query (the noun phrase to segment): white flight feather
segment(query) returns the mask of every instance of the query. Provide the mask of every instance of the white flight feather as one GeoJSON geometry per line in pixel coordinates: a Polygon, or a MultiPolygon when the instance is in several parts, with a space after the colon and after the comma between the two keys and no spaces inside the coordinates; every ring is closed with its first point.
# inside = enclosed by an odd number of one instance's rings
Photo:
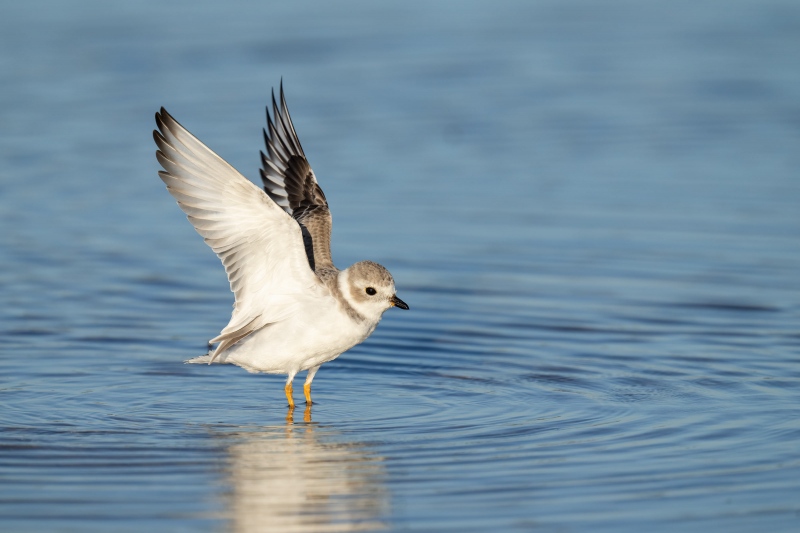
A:
{"type": "Polygon", "coordinates": [[[222,261],[235,297],[234,310],[229,324],[210,343],[220,343],[210,358],[209,364],[221,352],[254,331],[287,318],[315,298],[331,295],[310,268],[303,243],[300,226],[261,189],[247,179],[190,133],[162,109],[160,127],[163,140],[156,139],[160,149],[158,160],[165,169],[159,175],[196,230],[222,261]]]}

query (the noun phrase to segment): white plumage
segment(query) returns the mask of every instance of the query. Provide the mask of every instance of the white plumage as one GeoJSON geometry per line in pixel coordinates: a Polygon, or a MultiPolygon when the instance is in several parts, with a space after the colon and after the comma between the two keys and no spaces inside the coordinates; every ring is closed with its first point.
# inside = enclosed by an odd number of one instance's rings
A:
{"type": "Polygon", "coordinates": [[[294,377],[299,371],[309,370],[305,386],[306,400],[310,403],[310,384],[319,366],[366,339],[378,324],[384,311],[392,306],[409,307],[396,296],[393,278],[383,266],[367,261],[358,263],[341,272],[330,260],[330,215],[326,201],[296,137],[281,88],[281,108],[277,106],[273,95],[274,125],[268,113],[269,134],[265,131],[268,155],[262,154],[264,165],[262,175],[267,191],[260,189],[186,130],[162,108],[156,115],[158,131],[154,131],[158,160],[164,169],[159,175],[194,227],[223,262],[235,298],[234,309],[229,324],[210,342],[218,345],[213,352],[190,361],[234,363],[250,371],[287,374],[286,395],[292,407],[291,386],[294,377]]]}

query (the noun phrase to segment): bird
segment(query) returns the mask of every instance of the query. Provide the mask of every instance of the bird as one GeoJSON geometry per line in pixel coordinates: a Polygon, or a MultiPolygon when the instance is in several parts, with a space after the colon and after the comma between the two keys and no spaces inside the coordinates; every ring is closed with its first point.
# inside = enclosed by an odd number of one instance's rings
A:
{"type": "Polygon", "coordinates": [[[155,116],[157,129],[153,131],[160,177],[192,225],[221,260],[235,299],[230,322],[209,343],[208,353],[185,362],[190,363],[224,363],[237,365],[252,373],[286,374],[284,391],[290,408],[294,408],[292,383],[298,372],[307,371],[303,389],[307,406],[312,405],[311,384],[320,366],[368,338],[391,306],[406,310],[410,307],[397,296],[393,277],[385,267],[373,261],[359,261],[341,271],[333,264],[330,247],[332,219],[328,203],[300,143],[288,110],[281,80],[278,102],[272,89],[272,113],[267,105],[267,127],[263,129],[266,152],[261,151],[261,189],[199,140],[161,107],[155,116]]]}

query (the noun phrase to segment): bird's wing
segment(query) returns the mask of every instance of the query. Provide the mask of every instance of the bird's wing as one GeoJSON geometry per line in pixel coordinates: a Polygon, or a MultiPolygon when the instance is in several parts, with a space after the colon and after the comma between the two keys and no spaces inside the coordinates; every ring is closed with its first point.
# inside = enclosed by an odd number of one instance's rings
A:
{"type": "Polygon", "coordinates": [[[270,197],[301,225],[309,265],[315,272],[335,268],[331,260],[330,244],[332,221],[326,198],[306,158],[289,114],[281,84],[279,106],[272,91],[272,115],[267,107],[267,120],[268,128],[263,131],[267,153],[261,152],[262,165],[261,175],[265,190],[270,197]]]}
{"type": "Polygon", "coordinates": [[[197,139],[162,108],[155,118],[159,130],[153,133],[158,149],[156,156],[164,171],[158,172],[168,189],[197,231],[223,262],[235,299],[231,321],[211,343],[219,343],[212,358],[247,335],[267,325],[284,319],[296,310],[298,301],[310,296],[324,294],[322,284],[309,267],[299,226],[260,189],[197,139]]]}

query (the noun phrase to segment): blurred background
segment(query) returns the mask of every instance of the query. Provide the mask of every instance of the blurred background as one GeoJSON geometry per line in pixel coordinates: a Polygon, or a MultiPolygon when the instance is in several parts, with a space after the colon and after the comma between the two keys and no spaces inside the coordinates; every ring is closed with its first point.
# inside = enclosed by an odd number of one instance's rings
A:
{"type": "Polygon", "coordinates": [[[782,0],[688,2],[562,1],[319,2],[33,1],[0,6],[0,497],[0,529],[11,531],[271,530],[290,531],[409,530],[629,531],[796,531],[800,514],[800,180],[800,4],[782,0]],[[265,104],[282,79],[296,129],[333,211],[333,259],[340,268],[366,258],[387,265],[410,312],[389,311],[371,339],[323,367],[315,382],[315,411],[288,421],[279,376],[252,376],[235,367],[184,367],[228,321],[232,299],[219,262],[192,229],[158,178],[151,131],[160,105],[245,175],[257,182],[265,104]]]}

